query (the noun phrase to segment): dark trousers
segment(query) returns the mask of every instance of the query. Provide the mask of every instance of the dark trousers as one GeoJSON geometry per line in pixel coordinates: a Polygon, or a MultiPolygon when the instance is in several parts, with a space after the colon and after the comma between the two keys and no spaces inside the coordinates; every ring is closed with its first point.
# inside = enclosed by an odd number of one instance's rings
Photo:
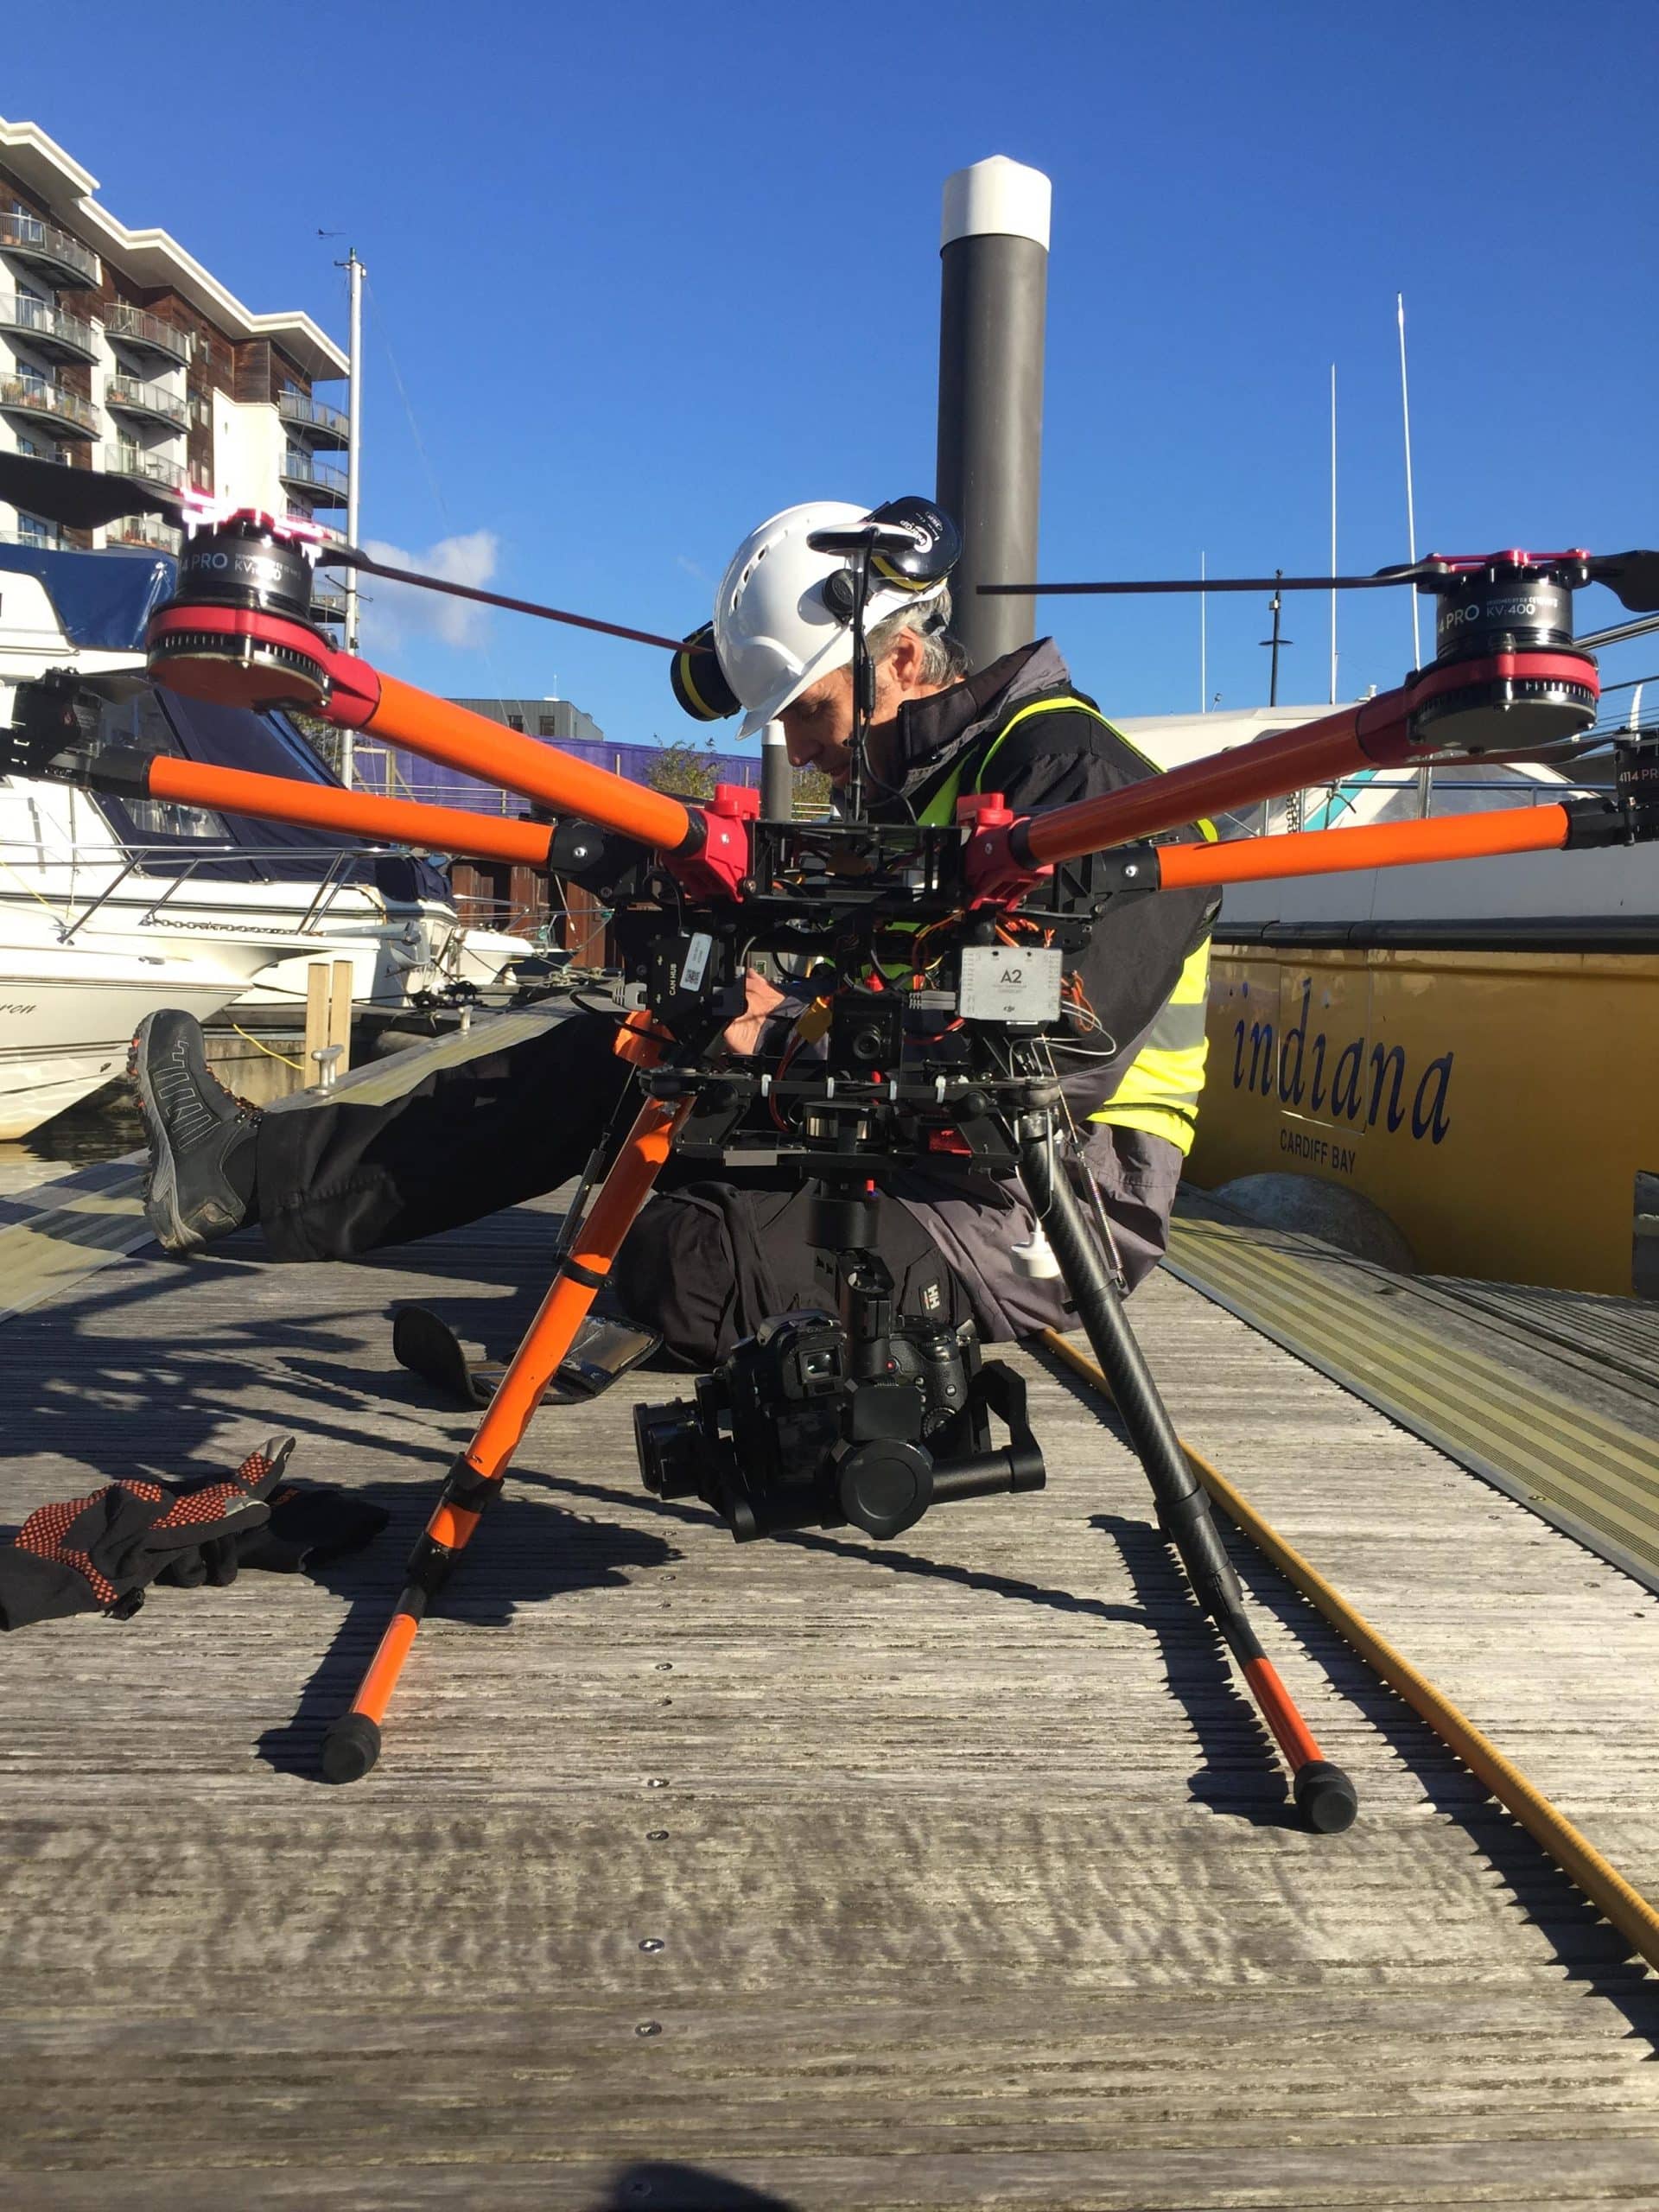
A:
{"type": "MultiPolygon", "coordinates": [[[[559,1187],[580,1171],[614,1119],[632,1073],[612,1051],[615,1025],[605,1015],[576,1015],[507,1051],[437,1072],[387,1106],[325,1101],[267,1114],[257,1128],[255,1203],[272,1255],[282,1261],[341,1259],[444,1230],[559,1187]]],[[[835,1255],[811,1244],[798,1174],[788,1168],[716,1180],[709,1164],[671,1161],[625,1243],[610,1280],[617,1304],[690,1364],[706,1367],[770,1314],[807,1305],[836,1307],[835,1255]]],[[[955,1325],[969,1313],[969,1300],[927,1232],[896,1199],[880,1199],[876,1244],[893,1274],[901,1312],[955,1325]]]]}
{"type": "Polygon", "coordinates": [[[255,1202],[270,1249],[282,1262],[340,1259],[445,1230],[558,1187],[580,1171],[613,1117],[632,1072],[612,1052],[615,1025],[603,1015],[577,1015],[506,1051],[440,1071],[390,1104],[362,1105],[324,1100],[264,1115],[257,1131],[255,1202]]]}

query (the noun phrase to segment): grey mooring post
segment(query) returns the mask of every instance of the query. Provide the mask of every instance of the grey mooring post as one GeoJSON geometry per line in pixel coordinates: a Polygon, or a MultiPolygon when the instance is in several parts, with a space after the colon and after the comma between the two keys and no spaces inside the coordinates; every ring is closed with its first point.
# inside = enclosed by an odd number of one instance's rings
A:
{"type": "Polygon", "coordinates": [[[770,821],[791,819],[793,809],[794,772],[788,759],[783,722],[776,721],[766,723],[762,730],[761,775],[761,818],[770,821]]]}
{"type": "Polygon", "coordinates": [[[951,175],[944,188],[937,500],[963,529],[963,553],[952,582],[956,628],[977,670],[1035,634],[1035,603],[1029,597],[979,598],[978,584],[1034,579],[1037,572],[1046,286],[1052,186],[1043,173],[998,155],[951,175]]]}

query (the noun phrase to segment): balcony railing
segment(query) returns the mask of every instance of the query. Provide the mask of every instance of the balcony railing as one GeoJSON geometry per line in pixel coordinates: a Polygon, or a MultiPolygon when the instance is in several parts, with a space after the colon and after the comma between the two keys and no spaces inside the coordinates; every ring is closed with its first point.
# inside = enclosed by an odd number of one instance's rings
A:
{"type": "Polygon", "coordinates": [[[23,413],[48,422],[60,431],[79,437],[96,438],[102,432],[98,410],[92,403],[54,380],[38,376],[15,375],[0,376],[0,407],[10,412],[23,413]]]}
{"type": "Polygon", "coordinates": [[[156,483],[175,491],[183,490],[187,474],[181,466],[159,454],[124,443],[106,445],[104,450],[104,466],[106,473],[156,483]]]}
{"type": "Polygon", "coordinates": [[[20,334],[46,352],[89,362],[97,359],[98,347],[92,326],[29,294],[0,295],[0,327],[20,334]]]}
{"type": "Polygon", "coordinates": [[[109,377],[105,387],[105,404],[111,408],[187,429],[190,423],[188,400],[161,387],[121,373],[109,377]]]}
{"type": "Polygon", "coordinates": [[[194,340],[192,334],[128,303],[119,302],[111,306],[105,315],[105,334],[119,343],[160,353],[176,361],[188,364],[193,357],[194,340]]]}
{"type": "Polygon", "coordinates": [[[70,288],[96,287],[101,279],[99,256],[67,234],[34,217],[17,212],[0,213],[0,251],[49,270],[70,288]]]}
{"type": "Polygon", "coordinates": [[[123,518],[107,526],[106,537],[108,544],[140,548],[176,555],[182,548],[182,532],[152,516],[135,516],[123,518]]]}
{"type": "Polygon", "coordinates": [[[349,443],[349,419],[342,411],[296,392],[284,391],[277,396],[280,417],[342,448],[349,443]]]}
{"type": "Polygon", "coordinates": [[[281,480],[305,492],[325,505],[341,505],[346,503],[347,482],[345,472],[291,452],[285,455],[278,469],[281,480]]]}
{"type": "Polygon", "coordinates": [[[343,620],[346,609],[346,593],[343,585],[319,577],[313,583],[310,600],[312,612],[324,619],[335,621],[343,620]]]}

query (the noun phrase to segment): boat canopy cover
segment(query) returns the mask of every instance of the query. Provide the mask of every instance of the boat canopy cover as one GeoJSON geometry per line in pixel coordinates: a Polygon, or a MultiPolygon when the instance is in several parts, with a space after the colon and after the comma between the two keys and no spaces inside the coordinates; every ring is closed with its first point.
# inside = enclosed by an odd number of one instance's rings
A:
{"type": "Polygon", "coordinates": [[[142,652],[146,625],[154,610],[174,594],[176,565],[171,556],[149,551],[65,551],[20,544],[0,545],[0,571],[34,576],[45,588],[68,642],[75,647],[114,652],[142,652]]]}

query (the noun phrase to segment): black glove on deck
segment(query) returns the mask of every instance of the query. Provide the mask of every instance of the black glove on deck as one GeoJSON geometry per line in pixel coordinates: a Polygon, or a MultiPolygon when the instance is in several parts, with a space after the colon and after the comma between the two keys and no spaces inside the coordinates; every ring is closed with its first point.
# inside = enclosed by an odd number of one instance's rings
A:
{"type": "Polygon", "coordinates": [[[32,1513],[9,1547],[0,1548],[0,1628],[10,1629],[84,1611],[105,1611],[124,1618],[138,1607],[145,1585],[160,1579],[190,1587],[207,1580],[221,1586],[235,1580],[240,1537],[257,1535],[271,1518],[268,1499],[295,1445],[293,1437],[273,1437],[247,1457],[232,1477],[174,1487],[139,1478],[119,1481],[86,1497],[43,1506],[32,1513]]]}
{"type": "MultiPolygon", "coordinates": [[[[264,1525],[241,1529],[234,1538],[238,1567],[276,1573],[310,1573],[341,1555],[362,1548],[385,1528],[391,1517],[388,1510],[330,1485],[286,1484],[269,1497],[270,1517],[264,1525]]],[[[170,1570],[160,1579],[169,1581],[176,1579],[170,1570]]]]}

